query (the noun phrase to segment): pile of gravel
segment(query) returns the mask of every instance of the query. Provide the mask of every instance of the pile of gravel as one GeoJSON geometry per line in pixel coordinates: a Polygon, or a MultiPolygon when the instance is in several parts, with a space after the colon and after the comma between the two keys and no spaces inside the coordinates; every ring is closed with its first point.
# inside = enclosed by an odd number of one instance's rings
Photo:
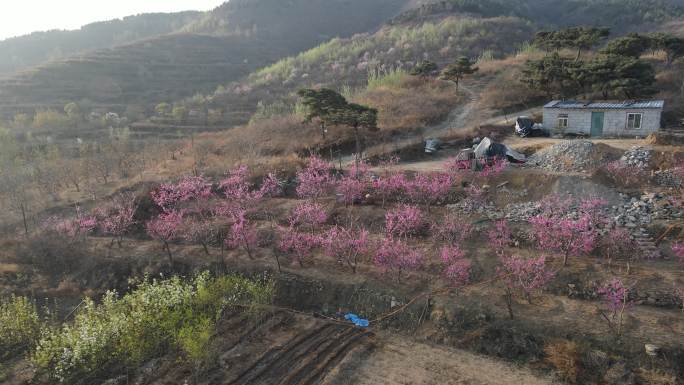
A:
{"type": "Polygon", "coordinates": [[[639,146],[635,146],[630,149],[624,153],[620,160],[622,162],[630,166],[639,168],[644,169],[648,167],[651,160],[653,150],[648,147],[639,146]]]}
{"type": "Polygon", "coordinates": [[[666,170],[656,171],[654,177],[656,183],[661,186],[675,188],[680,188],[684,187],[684,174],[681,170],[671,169],[666,170]]]}
{"type": "Polygon", "coordinates": [[[596,145],[590,141],[582,140],[571,140],[559,142],[549,148],[536,153],[529,158],[527,164],[531,166],[554,172],[587,172],[599,166],[604,163],[603,156],[599,153],[596,145]]]}
{"type": "Polygon", "coordinates": [[[624,194],[622,195],[623,201],[622,205],[612,206],[612,213],[613,219],[617,225],[631,229],[635,229],[641,227],[649,225],[655,220],[668,220],[684,218],[684,209],[674,206],[666,196],[658,193],[646,193],[639,197],[630,197],[624,194]]]}

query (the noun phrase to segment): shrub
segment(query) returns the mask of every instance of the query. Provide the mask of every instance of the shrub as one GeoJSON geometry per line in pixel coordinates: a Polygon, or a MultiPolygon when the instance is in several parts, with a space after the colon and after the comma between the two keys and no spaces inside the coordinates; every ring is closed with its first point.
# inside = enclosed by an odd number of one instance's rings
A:
{"type": "Polygon", "coordinates": [[[189,282],[176,277],[161,281],[144,279],[132,292],[121,297],[115,292],[109,291],[99,305],[87,298],[71,323],[45,333],[38,343],[33,359],[36,365],[45,371],[52,378],[60,382],[69,382],[94,376],[101,370],[115,371],[123,366],[136,366],[148,359],[162,355],[174,346],[184,349],[190,359],[204,359],[200,351],[206,350],[214,329],[212,325],[221,318],[227,308],[250,309],[257,305],[269,303],[272,297],[273,285],[268,281],[254,281],[235,276],[230,276],[213,279],[205,272],[189,282]]]}
{"type": "Polygon", "coordinates": [[[23,352],[32,349],[39,337],[42,325],[34,302],[26,297],[21,297],[12,295],[11,297],[0,299],[0,360],[8,359],[12,356],[23,352]]]}

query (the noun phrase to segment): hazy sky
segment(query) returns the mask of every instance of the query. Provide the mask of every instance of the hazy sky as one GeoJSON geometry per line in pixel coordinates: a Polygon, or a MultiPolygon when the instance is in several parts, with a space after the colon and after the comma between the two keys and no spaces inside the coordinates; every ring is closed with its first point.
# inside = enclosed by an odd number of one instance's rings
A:
{"type": "Polygon", "coordinates": [[[221,4],[227,0],[58,0],[0,0],[0,40],[10,37],[22,35],[37,31],[41,31],[53,29],[77,29],[86,24],[97,21],[104,21],[141,13],[158,12],[172,12],[184,10],[210,10],[221,4]]]}

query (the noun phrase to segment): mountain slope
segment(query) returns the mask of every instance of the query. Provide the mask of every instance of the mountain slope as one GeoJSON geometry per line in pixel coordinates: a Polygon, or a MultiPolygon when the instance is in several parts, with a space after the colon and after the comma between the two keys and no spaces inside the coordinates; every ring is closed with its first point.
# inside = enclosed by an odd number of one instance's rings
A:
{"type": "Polygon", "coordinates": [[[55,60],[93,50],[106,48],[149,37],[173,32],[198,19],[204,14],[200,12],[190,11],[186,12],[163,14],[144,14],[113,20],[88,24],[77,30],[58,30],[39,32],[0,41],[0,76],[4,76],[50,60],[55,60]]]}
{"type": "Polygon", "coordinates": [[[83,101],[88,105],[101,105],[116,109],[131,104],[149,107],[161,101],[173,101],[186,96],[215,89],[216,85],[234,81],[257,69],[284,57],[309,48],[333,36],[345,36],[374,29],[399,12],[407,0],[233,0],[211,12],[200,22],[187,27],[183,32],[160,36],[114,48],[46,64],[0,81],[0,114],[8,116],[19,110],[29,111],[46,106],[61,106],[70,101],[83,101]]]}
{"type": "Polygon", "coordinates": [[[458,12],[466,12],[486,17],[505,16],[515,16],[530,20],[538,25],[548,27],[561,27],[583,25],[590,25],[609,26],[616,34],[652,28],[663,22],[684,16],[684,1],[680,0],[517,0],[513,1],[505,0],[436,0],[422,4],[404,12],[393,19],[393,23],[400,23],[424,19],[440,14],[458,12]]]}
{"type": "Polygon", "coordinates": [[[357,35],[351,38],[331,40],[319,46],[256,71],[239,82],[226,85],[205,98],[194,98],[185,102],[189,109],[220,112],[223,119],[217,124],[224,127],[246,123],[254,112],[292,110],[296,98],[292,96],[298,88],[324,85],[341,90],[365,86],[370,73],[387,73],[397,69],[407,71],[421,59],[428,59],[442,66],[460,56],[489,60],[504,57],[519,50],[541,29],[561,28],[568,25],[609,25],[614,31],[614,36],[627,32],[657,30],[668,24],[673,30],[684,17],[684,0],[516,0],[439,0],[435,1],[412,1],[407,5],[412,7],[393,18],[375,33],[357,35]]]}

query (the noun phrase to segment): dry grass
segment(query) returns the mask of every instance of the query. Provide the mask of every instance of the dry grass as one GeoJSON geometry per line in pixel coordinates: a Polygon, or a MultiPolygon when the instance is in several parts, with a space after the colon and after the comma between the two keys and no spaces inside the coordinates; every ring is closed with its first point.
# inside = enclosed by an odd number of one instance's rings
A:
{"type": "Polygon", "coordinates": [[[637,375],[643,384],[656,385],[677,385],[677,380],[676,376],[672,374],[664,373],[658,370],[638,369],[637,375]]]}
{"type": "Polygon", "coordinates": [[[666,127],[680,127],[680,120],[684,115],[684,65],[681,62],[673,64],[670,68],[664,68],[657,74],[657,86],[661,91],[655,97],[666,100],[666,104],[664,114],[664,122],[666,127]]]}
{"type": "Polygon", "coordinates": [[[544,99],[544,95],[540,92],[532,90],[524,86],[520,81],[521,72],[527,60],[534,60],[542,58],[544,53],[536,52],[524,53],[508,57],[504,59],[485,62],[480,65],[480,75],[489,78],[488,84],[483,90],[481,96],[481,104],[496,111],[507,112],[529,108],[537,105],[544,99]]]}
{"type": "Polygon", "coordinates": [[[404,76],[397,86],[381,86],[360,94],[355,98],[356,102],[373,106],[379,110],[379,128],[382,136],[390,135],[394,133],[403,133],[415,131],[443,120],[449,112],[453,108],[461,102],[462,97],[453,85],[449,83],[433,79],[424,80],[418,77],[410,76],[404,76]]]}
{"type": "MultiPolygon", "coordinates": [[[[289,175],[301,162],[301,158],[324,148],[348,147],[353,140],[353,131],[348,127],[329,127],[324,140],[317,124],[303,124],[300,117],[293,114],[261,120],[226,131],[202,134],[196,137],[193,144],[188,143],[177,159],[164,162],[157,173],[168,178],[197,171],[209,175],[218,175],[239,164],[248,165],[257,171],[275,170],[289,175]]],[[[434,79],[426,80],[404,74],[403,79],[390,85],[382,85],[370,90],[361,92],[352,97],[353,101],[374,107],[379,110],[379,130],[369,137],[368,144],[390,140],[396,133],[416,133],[426,126],[441,121],[461,100],[461,96],[452,84],[434,79]]]]}
{"type": "Polygon", "coordinates": [[[544,349],[546,356],[546,361],[555,367],[562,379],[576,384],[579,374],[580,376],[580,369],[581,350],[576,342],[565,340],[550,342],[544,349]]]}

